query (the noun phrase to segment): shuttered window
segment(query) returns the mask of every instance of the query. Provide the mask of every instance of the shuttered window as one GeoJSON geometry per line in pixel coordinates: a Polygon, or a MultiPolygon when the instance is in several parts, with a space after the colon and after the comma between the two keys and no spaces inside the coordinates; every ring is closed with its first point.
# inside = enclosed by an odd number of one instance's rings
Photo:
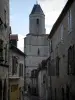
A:
{"type": "Polygon", "coordinates": [[[50,52],[53,52],[53,50],[52,39],[50,42],[50,48],[51,48],[50,52]]]}
{"type": "Polygon", "coordinates": [[[7,61],[7,43],[5,46],[5,64],[7,61]]]}
{"type": "Polygon", "coordinates": [[[59,59],[60,61],[59,57],[56,57],[56,75],[59,76],[59,59]]]}
{"type": "Polygon", "coordinates": [[[3,91],[3,100],[7,100],[7,83],[5,78],[4,82],[3,91]]]}
{"type": "Polygon", "coordinates": [[[64,92],[64,88],[62,86],[62,100],[64,100],[64,94],[65,96],[64,92]]]}
{"type": "Polygon", "coordinates": [[[2,100],[2,80],[0,78],[0,100],[2,100]]]}
{"type": "Polygon", "coordinates": [[[18,62],[17,58],[14,56],[12,56],[12,74],[17,74],[17,70],[18,62]]]}
{"type": "Polygon", "coordinates": [[[70,89],[68,85],[66,85],[66,100],[71,100],[69,99],[70,93],[70,89]]]}
{"type": "Polygon", "coordinates": [[[74,52],[75,54],[74,46],[75,45],[71,46],[70,46],[68,50],[68,75],[75,75],[75,66],[74,68],[75,64],[75,56],[74,52]]]}
{"type": "Polygon", "coordinates": [[[57,96],[56,92],[57,92],[55,87],[55,100],[57,100],[57,96]]]}
{"type": "Polygon", "coordinates": [[[19,76],[23,76],[23,64],[21,62],[19,65],[19,76]]]}
{"type": "Polygon", "coordinates": [[[4,61],[3,60],[3,42],[4,41],[0,40],[0,62],[4,61]]]}

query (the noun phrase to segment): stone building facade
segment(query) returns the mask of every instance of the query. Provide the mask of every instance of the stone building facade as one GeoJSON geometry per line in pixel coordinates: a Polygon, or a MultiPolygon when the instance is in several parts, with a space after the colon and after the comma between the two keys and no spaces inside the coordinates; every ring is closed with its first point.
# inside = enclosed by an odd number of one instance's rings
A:
{"type": "Polygon", "coordinates": [[[12,34],[10,36],[10,48],[9,57],[10,61],[9,65],[10,63],[9,72],[9,99],[12,100],[23,100],[24,86],[24,72],[25,64],[24,66],[25,55],[22,51],[17,48],[18,35],[12,34]]]}
{"type": "Polygon", "coordinates": [[[65,6],[63,10],[57,20],[52,29],[48,38],[49,38],[50,50],[50,64],[48,66],[48,71],[50,78],[50,90],[51,100],[71,100],[75,99],[75,1],[73,0],[68,0],[68,1],[65,6]],[[53,68],[53,74],[51,71],[53,68]]]}
{"type": "Polygon", "coordinates": [[[9,51],[9,35],[11,32],[11,30],[9,24],[9,0],[0,0],[0,100],[8,100],[8,76],[9,62],[9,53],[8,55],[9,51]]]}
{"type": "Polygon", "coordinates": [[[38,91],[39,99],[42,100],[47,100],[48,95],[47,97],[48,93],[48,78],[47,67],[47,63],[48,59],[44,60],[43,59],[39,66],[37,70],[38,72],[38,78],[37,76],[38,80],[38,91]]]}

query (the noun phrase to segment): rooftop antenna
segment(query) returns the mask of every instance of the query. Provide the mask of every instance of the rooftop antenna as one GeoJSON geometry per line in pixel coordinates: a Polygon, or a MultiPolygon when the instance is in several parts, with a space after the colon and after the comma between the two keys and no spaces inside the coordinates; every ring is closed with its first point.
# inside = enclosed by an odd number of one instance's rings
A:
{"type": "Polygon", "coordinates": [[[38,4],[38,0],[36,0],[36,4],[38,4]]]}

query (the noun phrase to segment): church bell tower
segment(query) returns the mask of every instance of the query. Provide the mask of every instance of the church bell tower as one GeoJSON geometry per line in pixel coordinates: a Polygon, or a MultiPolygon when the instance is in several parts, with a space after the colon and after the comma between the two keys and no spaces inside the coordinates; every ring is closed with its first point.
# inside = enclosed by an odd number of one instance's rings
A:
{"type": "Polygon", "coordinates": [[[31,78],[33,74],[31,73],[35,71],[36,71],[39,66],[39,65],[42,61],[43,60],[47,58],[48,56],[48,43],[47,36],[48,36],[45,31],[45,15],[42,9],[41,10],[41,6],[37,3],[33,6],[33,8],[29,16],[29,32],[24,39],[24,52],[27,56],[25,59],[26,69],[25,67],[26,75],[26,82],[28,87],[30,85],[32,87],[36,85],[33,85],[32,79],[31,78]]]}
{"type": "Polygon", "coordinates": [[[38,35],[45,34],[45,17],[44,13],[39,4],[35,4],[29,16],[29,33],[32,34],[38,35]]]}

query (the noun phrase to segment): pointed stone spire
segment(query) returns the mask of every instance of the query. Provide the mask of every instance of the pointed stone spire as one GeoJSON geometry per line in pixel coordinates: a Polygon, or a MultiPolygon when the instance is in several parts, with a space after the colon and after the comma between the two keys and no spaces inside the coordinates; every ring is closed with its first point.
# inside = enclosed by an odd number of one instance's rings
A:
{"type": "Polygon", "coordinates": [[[39,3],[38,4],[38,0],[36,0],[36,4],[34,4],[34,6],[32,10],[30,15],[33,14],[37,13],[45,15],[44,14],[44,13],[39,3]]]}

